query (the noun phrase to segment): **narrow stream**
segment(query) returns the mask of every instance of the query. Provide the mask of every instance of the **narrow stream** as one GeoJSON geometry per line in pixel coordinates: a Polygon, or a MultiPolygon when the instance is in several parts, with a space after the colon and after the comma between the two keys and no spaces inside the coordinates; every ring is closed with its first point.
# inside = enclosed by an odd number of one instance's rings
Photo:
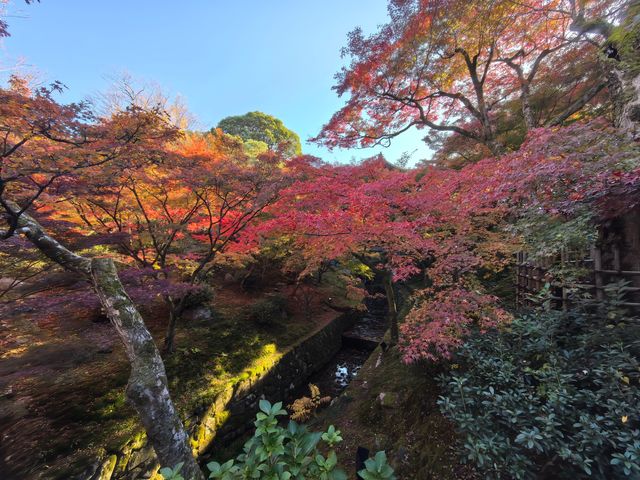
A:
{"type": "MultiPolygon", "coordinates": [[[[370,355],[372,351],[381,341],[387,329],[387,305],[384,290],[379,283],[372,282],[366,286],[370,296],[365,299],[366,313],[348,330],[343,333],[341,349],[334,356],[322,369],[308,377],[306,382],[289,393],[283,401],[284,405],[288,405],[297,399],[310,394],[308,384],[314,384],[318,386],[322,396],[337,397],[351,382],[370,355]]],[[[228,448],[224,445],[212,448],[201,460],[203,464],[212,459],[220,460],[239,453],[241,444],[246,440],[246,434],[240,443],[233,444],[228,448]]]]}
{"type": "Polygon", "coordinates": [[[372,350],[381,342],[387,328],[387,305],[383,287],[377,283],[372,283],[367,285],[369,296],[365,300],[366,314],[348,330],[344,332],[342,339],[342,347],[334,357],[319,371],[310,376],[305,384],[293,392],[290,398],[294,399],[309,395],[308,387],[309,383],[317,385],[322,395],[337,396],[343,391],[357,374],[359,370],[369,356],[372,350]]]}

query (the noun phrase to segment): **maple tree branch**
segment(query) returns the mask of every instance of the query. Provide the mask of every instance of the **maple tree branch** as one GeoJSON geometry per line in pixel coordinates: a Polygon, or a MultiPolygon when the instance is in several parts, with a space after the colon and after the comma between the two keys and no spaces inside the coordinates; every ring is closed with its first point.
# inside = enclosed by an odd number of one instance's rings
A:
{"type": "Polygon", "coordinates": [[[544,49],[536,58],[533,63],[530,71],[527,77],[527,82],[531,83],[535,77],[540,66],[545,58],[552,53],[561,49],[568,45],[568,44],[572,42],[567,42],[567,43],[559,45],[553,48],[548,49],[544,49]]]}
{"type": "Polygon", "coordinates": [[[5,149],[0,157],[4,158],[8,157],[16,151],[36,135],[33,133],[29,134],[24,137],[7,150],[6,149],[7,138],[10,132],[8,130],[4,140],[5,149]]]}
{"type": "Polygon", "coordinates": [[[461,101],[464,105],[477,119],[481,119],[482,115],[481,114],[476,107],[472,103],[470,99],[461,93],[452,93],[439,90],[433,96],[445,97],[461,101]]]}
{"type": "Polygon", "coordinates": [[[581,109],[602,90],[607,86],[607,82],[603,81],[593,86],[585,92],[562,112],[546,124],[548,126],[557,126],[561,124],[572,115],[581,109]]]}
{"type": "MultiPolygon", "coordinates": [[[[416,120],[411,122],[406,126],[393,133],[389,133],[379,137],[380,139],[387,138],[389,139],[399,135],[414,126],[422,124],[427,126],[433,130],[454,132],[474,140],[480,140],[480,137],[472,132],[464,129],[455,125],[451,125],[437,124],[429,120],[423,107],[418,100],[401,97],[391,93],[386,93],[385,96],[392,100],[400,102],[408,106],[418,110],[420,121],[416,120]]],[[[436,92],[441,96],[446,96],[458,100],[467,99],[463,95],[449,94],[446,92],[436,92]]],[[[364,137],[368,139],[373,137],[364,137]]]]}
{"type": "Polygon", "coordinates": [[[493,60],[493,59],[495,52],[495,46],[493,43],[490,47],[488,59],[486,60],[483,73],[480,80],[480,85],[484,85],[488,72],[490,66],[493,60]]]}
{"type": "Polygon", "coordinates": [[[53,238],[47,235],[38,222],[28,215],[13,201],[2,199],[2,205],[6,212],[11,218],[15,218],[16,226],[14,230],[17,233],[23,234],[44,254],[49,258],[69,270],[86,275],[90,275],[90,260],[73,253],[53,238]]]}

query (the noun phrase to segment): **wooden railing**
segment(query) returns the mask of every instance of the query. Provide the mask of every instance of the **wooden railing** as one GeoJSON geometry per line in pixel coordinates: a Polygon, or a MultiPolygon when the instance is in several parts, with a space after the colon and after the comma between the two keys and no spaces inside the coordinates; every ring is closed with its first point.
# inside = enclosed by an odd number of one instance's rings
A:
{"type": "Polygon", "coordinates": [[[559,256],[532,260],[526,252],[518,252],[516,256],[516,306],[529,306],[533,303],[532,298],[548,283],[551,288],[551,297],[557,308],[567,309],[570,303],[570,292],[589,293],[593,301],[601,301],[605,299],[605,292],[608,284],[625,280],[629,285],[626,289],[628,298],[620,304],[640,313],[640,270],[624,269],[621,260],[620,250],[615,246],[605,251],[598,247],[591,248],[589,252],[576,252],[562,251],[559,256]],[[550,273],[551,267],[580,269],[585,273],[579,276],[580,280],[572,283],[565,283],[553,277],[550,273]]]}

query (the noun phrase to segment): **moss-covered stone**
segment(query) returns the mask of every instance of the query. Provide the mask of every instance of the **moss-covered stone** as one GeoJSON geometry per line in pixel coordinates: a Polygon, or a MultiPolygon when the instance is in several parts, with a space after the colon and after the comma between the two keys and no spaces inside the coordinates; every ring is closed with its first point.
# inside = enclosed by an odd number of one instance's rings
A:
{"type": "Polygon", "coordinates": [[[96,480],[110,480],[115,469],[118,458],[115,454],[111,454],[113,455],[108,456],[106,460],[102,464],[98,473],[94,478],[96,480]]]}

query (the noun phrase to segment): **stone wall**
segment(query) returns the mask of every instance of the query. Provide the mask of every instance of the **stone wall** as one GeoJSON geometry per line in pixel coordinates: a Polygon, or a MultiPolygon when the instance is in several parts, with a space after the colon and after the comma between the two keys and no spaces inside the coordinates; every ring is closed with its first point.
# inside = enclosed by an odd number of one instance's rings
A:
{"type": "MultiPolygon", "coordinates": [[[[265,398],[273,403],[285,399],[290,391],[304,384],[310,375],[321,369],[341,349],[342,333],[362,314],[354,311],[344,313],[306,337],[287,350],[277,362],[263,371],[229,386],[220,393],[204,414],[191,421],[189,429],[193,450],[200,457],[210,449],[214,441],[225,445],[249,431],[253,425],[253,420],[258,410],[258,399],[265,398]]],[[[153,478],[158,466],[153,449],[146,442],[144,433],[131,440],[117,452],[111,452],[97,462],[92,469],[78,480],[132,480],[153,478]]]]}

